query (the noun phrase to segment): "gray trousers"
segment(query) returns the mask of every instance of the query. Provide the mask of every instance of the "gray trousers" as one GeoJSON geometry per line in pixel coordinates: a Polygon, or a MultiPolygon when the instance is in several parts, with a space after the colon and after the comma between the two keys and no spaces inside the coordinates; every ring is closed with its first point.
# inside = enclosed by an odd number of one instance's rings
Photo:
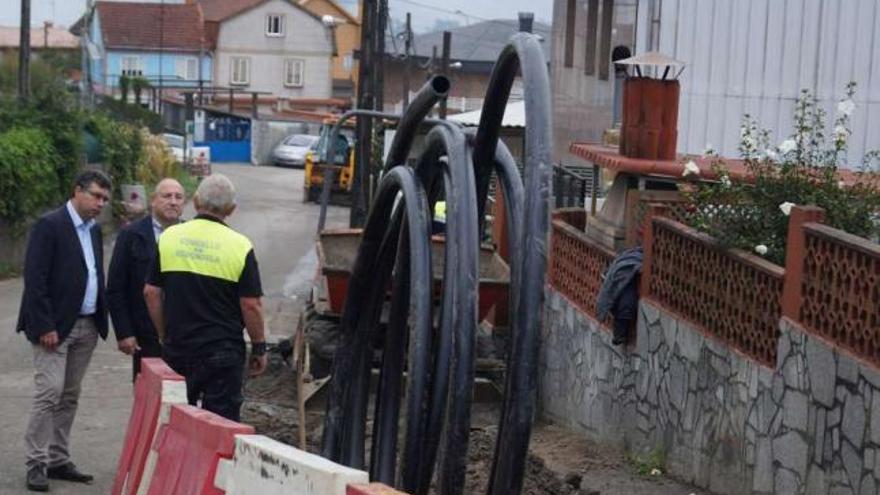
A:
{"type": "Polygon", "coordinates": [[[76,322],[70,334],[54,351],[48,351],[38,344],[33,345],[35,374],[35,395],[25,438],[26,454],[27,458],[26,463],[28,469],[39,465],[51,467],[59,466],[69,462],[69,434],[76,414],[81,388],[81,383],[97,343],[98,334],[93,318],[80,318],[76,322]]]}

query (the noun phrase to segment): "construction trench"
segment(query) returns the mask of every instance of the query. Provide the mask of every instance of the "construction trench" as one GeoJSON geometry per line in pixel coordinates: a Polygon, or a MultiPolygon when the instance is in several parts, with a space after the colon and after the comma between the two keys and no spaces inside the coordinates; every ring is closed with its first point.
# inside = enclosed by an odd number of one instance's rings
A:
{"type": "Polygon", "coordinates": [[[498,58],[486,94],[480,124],[475,132],[450,122],[427,118],[435,104],[448,94],[450,81],[438,75],[427,82],[401,117],[356,110],[347,116],[395,118],[399,120],[354,258],[339,322],[315,331],[313,315],[303,315],[298,335],[287,349],[300,372],[308,364],[313,376],[298,379],[276,353],[267,375],[247,382],[243,420],[268,436],[310,450],[340,464],[367,471],[371,479],[412,494],[621,493],[662,493],[663,481],[644,479],[626,470],[622,454],[604,450],[553,425],[537,424],[537,439],[529,450],[536,410],[537,364],[542,315],[551,196],[551,95],[547,67],[537,36],[521,33],[514,36],[498,58]],[[481,237],[492,176],[502,191],[509,243],[508,331],[499,338],[481,328],[482,266],[481,237]],[[511,153],[498,136],[512,85],[521,76],[526,113],[525,161],[522,178],[511,153]],[[430,235],[436,201],[446,201],[445,238],[438,253],[430,235]],[[414,159],[409,151],[418,132],[426,133],[422,150],[414,159]],[[312,390],[308,408],[303,397],[306,388],[312,390]],[[435,271],[444,283],[435,286],[435,271]]]}

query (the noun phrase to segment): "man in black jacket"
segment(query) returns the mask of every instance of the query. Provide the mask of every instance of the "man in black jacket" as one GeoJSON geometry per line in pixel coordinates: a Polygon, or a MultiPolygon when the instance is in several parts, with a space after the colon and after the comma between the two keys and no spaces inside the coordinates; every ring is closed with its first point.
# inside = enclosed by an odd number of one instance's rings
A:
{"type": "Polygon", "coordinates": [[[25,333],[33,348],[35,372],[35,394],[25,439],[27,462],[27,486],[29,490],[48,491],[48,478],[87,483],[92,482],[93,476],[81,473],[71,461],[68,449],[69,435],[76,412],[82,381],[99,336],[106,339],[108,326],[103,292],[104,282],[102,234],[95,220],[110,199],[111,180],[102,172],[90,170],[79,174],[75,181],[72,197],[65,205],[41,217],[31,229],[26,256],[24,274],[24,288],[17,330],[25,333]]]}
{"type": "Polygon", "coordinates": [[[164,229],[179,222],[185,199],[183,187],[174,179],[166,178],[157,184],[151,203],[151,214],[127,226],[119,232],[109,267],[107,287],[107,302],[117,340],[119,350],[133,357],[133,379],[139,374],[141,357],[161,357],[161,345],[147,310],[143,295],[143,289],[149,266],[156,253],[156,244],[161,233],[164,229]]]}

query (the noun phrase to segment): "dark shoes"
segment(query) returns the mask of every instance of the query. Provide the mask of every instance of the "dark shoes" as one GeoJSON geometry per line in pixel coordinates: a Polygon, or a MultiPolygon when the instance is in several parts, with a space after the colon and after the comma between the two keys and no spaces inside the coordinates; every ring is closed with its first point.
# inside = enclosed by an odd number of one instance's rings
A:
{"type": "Polygon", "coordinates": [[[55,467],[50,467],[47,472],[48,478],[88,484],[93,482],[94,476],[80,472],[72,462],[68,462],[67,464],[55,467]]]}
{"type": "Polygon", "coordinates": [[[45,466],[36,466],[29,469],[27,473],[27,489],[31,491],[36,491],[45,492],[49,490],[49,485],[45,466]]]}

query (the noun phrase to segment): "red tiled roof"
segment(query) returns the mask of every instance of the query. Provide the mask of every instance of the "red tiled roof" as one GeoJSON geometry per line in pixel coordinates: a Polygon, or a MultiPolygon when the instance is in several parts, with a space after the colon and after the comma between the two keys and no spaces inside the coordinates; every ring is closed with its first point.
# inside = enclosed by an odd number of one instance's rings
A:
{"type": "MultiPolygon", "coordinates": [[[[53,27],[51,24],[43,27],[32,27],[30,31],[30,45],[32,49],[52,48],[75,49],[79,47],[79,38],[66,30],[58,27],[53,27]]],[[[0,48],[18,48],[20,43],[20,34],[19,27],[14,27],[0,26],[0,48]]]]}
{"type": "Polygon", "coordinates": [[[266,0],[199,0],[198,2],[201,6],[204,13],[205,20],[217,22],[222,21],[239,13],[249,9],[265,1],[266,0]]]}
{"type": "Polygon", "coordinates": [[[99,2],[96,5],[102,31],[104,45],[109,48],[155,49],[174,50],[188,50],[197,51],[201,49],[204,42],[204,32],[202,12],[199,4],[160,4],[113,2],[99,2]]]}

